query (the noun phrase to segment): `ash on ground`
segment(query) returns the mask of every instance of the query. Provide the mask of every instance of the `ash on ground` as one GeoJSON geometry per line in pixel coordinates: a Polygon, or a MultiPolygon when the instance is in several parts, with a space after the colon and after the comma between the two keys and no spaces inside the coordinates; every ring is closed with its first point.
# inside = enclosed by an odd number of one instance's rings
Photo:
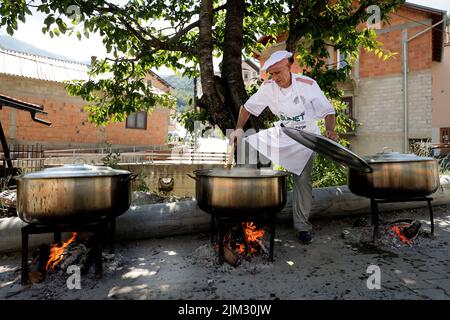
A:
{"type": "Polygon", "coordinates": [[[226,273],[247,272],[253,274],[257,273],[272,267],[272,265],[268,258],[268,255],[265,253],[261,253],[250,258],[245,258],[242,256],[240,256],[240,264],[236,266],[233,266],[224,261],[223,264],[219,264],[218,252],[214,248],[211,243],[207,243],[195,249],[195,251],[187,258],[192,264],[210,268],[218,272],[226,273]]]}

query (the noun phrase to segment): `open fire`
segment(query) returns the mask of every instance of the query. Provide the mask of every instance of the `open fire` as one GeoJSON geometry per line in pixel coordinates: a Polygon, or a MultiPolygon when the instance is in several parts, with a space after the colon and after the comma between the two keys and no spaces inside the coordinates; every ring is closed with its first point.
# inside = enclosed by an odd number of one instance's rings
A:
{"type": "Polygon", "coordinates": [[[244,243],[238,244],[236,250],[239,254],[244,255],[252,255],[258,253],[258,248],[262,248],[263,246],[262,240],[261,240],[265,233],[263,229],[257,230],[253,222],[246,222],[248,223],[243,223],[242,227],[244,231],[244,243]]]}
{"type": "MultiPolygon", "coordinates": [[[[263,239],[265,232],[263,229],[258,229],[254,222],[243,222],[236,228],[231,228],[228,233],[224,238],[224,249],[225,253],[224,260],[233,266],[239,265],[242,258],[249,260],[253,257],[263,252],[267,253],[268,251],[265,246],[263,239]]],[[[214,249],[218,250],[218,245],[216,245],[214,249]]]]}
{"type": "Polygon", "coordinates": [[[65,242],[60,246],[57,244],[53,244],[52,249],[51,247],[50,252],[49,259],[46,265],[46,270],[47,272],[50,268],[54,271],[56,266],[60,263],[63,258],[67,255],[68,251],[67,249],[71,243],[75,241],[77,234],[75,231],[67,242],[65,242]]]}
{"type": "Polygon", "coordinates": [[[67,268],[72,265],[76,265],[80,267],[81,273],[84,274],[88,271],[93,262],[93,254],[91,237],[80,236],[77,232],[73,232],[71,238],[62,243],[54,243],[50,248],[48,244],[43,244],[33,253],[33,259],[29,275],[29,279],[34,283],[38,283],[43,281],[48,273],[66,272],[67,268]]]}

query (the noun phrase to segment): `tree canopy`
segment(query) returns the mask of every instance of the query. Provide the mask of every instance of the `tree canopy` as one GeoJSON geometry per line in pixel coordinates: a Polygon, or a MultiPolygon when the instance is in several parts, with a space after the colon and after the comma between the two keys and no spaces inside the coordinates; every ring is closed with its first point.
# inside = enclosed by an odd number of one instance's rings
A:
{"type": "MultiPolygon", "coordinates": [[[[145,84],[144,78],[149,69],[165,66],[189,76],[200,76],[203,94],[198,103],[204,117],[213,125],[218,125],[224,132],[228,128],[234,128],[240,107],[248,97],[242,78],[241,62],[243,55],[250,56],[254,50],[262,50],[262,44],[257,40],[263,35],[272,35],[274,39],[283,32],[287,32],[286,49],[296,53],[306,74],[314,77],[331,98],[340,96],[335,84],[348,77],[352,59],[357,58],[360,48],[375,50],[383,56],[373,30],[365,28],[365,23],[373,13],[366,9],[373,5],[380,9],[381,18],[405,0],[345,0],[327,1],[305,0],[133,0],[126,1],[112,0],[3,0],[0,4],[0,26],[12,35],[18,28],[18,21],[25,22],[33,9],[45,14],[42,31],[52,36],[75,33],[80,39],[94,33],[100,33],[109,56],[93,63],[89,81],[75,81],[67,86],[69,93],[80,96],[87,101],[89,118],[97,124],[123,120],[126,115],[144,109],[150,109],[157,104],[167,106],[173,105],[173,101],[167,96],[156,93],[145,84]],[[329,46],[346,53],[349,60],[346,67],[338,69],[325,66],[329,46]],[[221,77],[214,74],[213,57],[221,57],[221,77]],[[101,76],[106,72],[110,77],[101,76]]],[[[264,125],[260,120],[252,117],[248,125],[258,128],[264,125]]]]}

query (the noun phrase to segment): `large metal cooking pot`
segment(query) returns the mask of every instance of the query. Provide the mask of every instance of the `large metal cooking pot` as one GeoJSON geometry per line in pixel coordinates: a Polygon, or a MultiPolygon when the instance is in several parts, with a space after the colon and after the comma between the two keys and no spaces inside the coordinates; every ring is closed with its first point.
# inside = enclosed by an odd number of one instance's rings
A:
{"type": "Polygon", "coordinates": [[[401,154],[397,152],[384,152],[362,158],[335,142],[322,136],[294,128],[282,127],[283,131],[293,139],[311,149],[328,157],[332,160],[342,164],[348,167],[348,184],[350,191],[358,195],[371,198],[378,199],[409,198],[426,196],[436,191],[439,186],[439,178],[438,163],[436,159],[427,157],[422,157],[411,154],[401,154]]]}
{"type": "Polygon", "coordinates": [[[50,168],[37,172],[29,173],[14,177],[17,181],[17,213],[20,219],[28,223],[40,224],[85,223],[95,221],[104,216],[119,216],[129,209],[131,201],[131,181],[136,175],[124,170],[116,170],[109,167],[80,164],[66,165],[60,167],[50,168]]]}
{"type": "Polygon", "coordinates": [[[264,213],[274,213],[279,211],[285,206],[287,190],[286,185],[286,177],[288,173],[269,169],[237,168],[230,169],[220,168],[213,169],[194,170],[196,183],[196,199],[199,207],[207,213],[226,215],[256,215],[264,213]]]}
{"type": "Polygon", "coordinates": [[[350,191],[358,195],[367,197],[380,199],[422,197],[433,193],[439,188],[439,169],[437,160],[429,157],[422,157],[411,154],[401,154],[397,152],[383,152],[375,155],[363,157],[372,169],[372,173],[363,172],[355,169],[349,168],[348,175],[348,184],[350,191]]]}

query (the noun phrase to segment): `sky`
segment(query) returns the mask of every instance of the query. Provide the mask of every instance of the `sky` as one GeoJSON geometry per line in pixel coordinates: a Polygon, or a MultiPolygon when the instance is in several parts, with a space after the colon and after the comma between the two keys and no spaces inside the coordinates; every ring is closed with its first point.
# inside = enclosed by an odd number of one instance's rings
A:
{"type": "MultiPolygon", "coordinates": [[[[91,56],[103,57],[107,54],[102,44],[101,37],[97,34],[92,34],[89,39],[83,38],[80,42],[75,35],[71,37],[64,35],[52,38],[48,35],[44,35],[41,31],[43,24],[43,15],[36,16],[28,17],[26,23],[21,23],[18,30],[14,35],[15,38],[33,45],[39,48],[80,61],[90,61],[91,56]]],[[[434,8],[445,10],[450,14],[450,0],[409,0],[409,2],[434,8]]],[[[159,69],[158,74],[168,74],[173,73],[168,69],[159,69]]],[[[7,34],[5,29],[1,28],[0,34],[7,34]]],[[[124,0],[117,0],[114,2],[120,2],[124,0]]]]}

